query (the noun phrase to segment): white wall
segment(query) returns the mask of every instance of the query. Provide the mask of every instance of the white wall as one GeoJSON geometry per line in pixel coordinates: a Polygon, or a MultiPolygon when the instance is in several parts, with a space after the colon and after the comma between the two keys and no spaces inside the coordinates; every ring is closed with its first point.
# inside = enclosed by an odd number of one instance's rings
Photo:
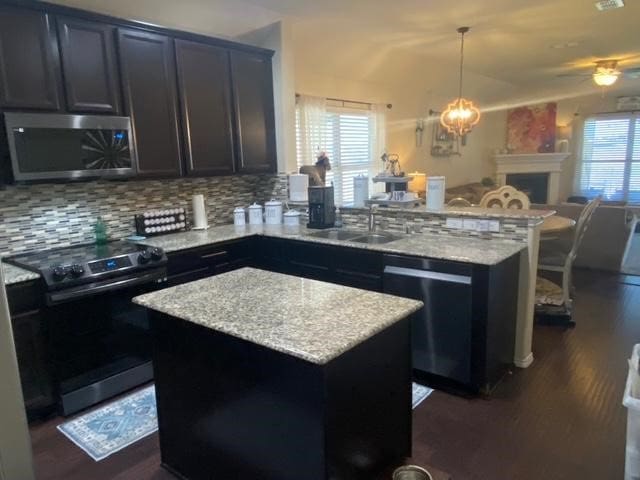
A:
{"type": "MultiPolygon", "coordinates": [[[[296,92],[303,94],[383,104],[391,103],[393,108],[387,111],[387,152],[399,154],[402,167],[405,171],[423,171],[430,175],[445,175],[449,186],[481,180],[485,176],[494,176],[496,171],[491,157],[494,150],[504,145],[506,136],[505,113],[501,111],[488,113],[483,116],[480,123],[468,137],[468,146],[460,148],[462,155],[446,158],[430,156],[432,124],[426,123],[422,147],[416,147],[415,127],[419,117],[426,120],[430,109],[441,110],[458,95],[457,64],[433,66],[419,56],[394,50],[384,51],[362,49],[362,45],[332,45],[330,37],[315,40],[298,26],[295,30],[295,50],[296,54],[295,77],[296,92]]],[[[497,92],[513,90],[509,85],[468,72],[465,76],[465,95],[478,103],[482,108],[483,102],[492,103],[497,92]]]]}
{"type": "Polygon", "coordinates": [[[0,413],[0,480],[34,480],[31,446],[19,376],[12,330],[2,272],[0,268],[0,413]]]}

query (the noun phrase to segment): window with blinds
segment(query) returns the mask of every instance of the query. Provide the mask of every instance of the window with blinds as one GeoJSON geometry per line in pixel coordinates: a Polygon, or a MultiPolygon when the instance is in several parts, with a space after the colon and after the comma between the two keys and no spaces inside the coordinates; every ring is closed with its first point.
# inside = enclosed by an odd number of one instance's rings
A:
{"type": "MultiPolygon", "coordinates": [[[[330,159],[332,169],[327,172],[327,185],[333,181],[335,201],[337,205],[347,204],[354,201],[353,178],[359,175],[371,175],[373,154],[372,149],[375,132],[374,119],[369,111],[361,111],[336,107],[328,107],[325,117],[325,145],[324,150],[330,159]]],[[[301,150],[299,112],[296,114],[296,136],[298,168],[305,163],[301,150]]]]}
{"type": "Polygon", "coordinates": [[[603,115],[587,118],[584,124],[582,159],[579,171],[579,189],[581,194],[590,198],[600,195],[606,200],[640,203],[640,118],[634,114],[616,114],[612,115],[603,115]]]}

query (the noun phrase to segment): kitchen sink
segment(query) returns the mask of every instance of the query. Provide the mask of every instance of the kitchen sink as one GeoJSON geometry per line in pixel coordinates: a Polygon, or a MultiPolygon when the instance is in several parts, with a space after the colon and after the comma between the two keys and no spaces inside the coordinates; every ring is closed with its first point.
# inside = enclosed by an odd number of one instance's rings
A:
{"type": "Polygon", "coordinates": [[[401,239],[401,236],[388,233],[369,233],[359,237],[351,238],[350,241],[358,243],[377,244],[384,244],[401,239]]]}
{"type": "Polygon", "coordinates": [[[322,230],[309,234],[309,236],[314,237],[330,239],[335,240],[351,240],[357,237],[361,237],[367,233],[362,231],[330,229],[327,230],[322,230]]]}

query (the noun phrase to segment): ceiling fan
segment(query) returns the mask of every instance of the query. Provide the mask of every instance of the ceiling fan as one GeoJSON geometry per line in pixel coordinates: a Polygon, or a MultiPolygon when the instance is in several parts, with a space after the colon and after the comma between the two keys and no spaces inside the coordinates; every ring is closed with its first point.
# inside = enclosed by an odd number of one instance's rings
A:
{"type": "Polygon", "coordinates": [[[606,59],[602,60],[594,61],[594,70],[590,73],[570,73],[556,75],[559,77],[591,77],[596,85],[604,87],[610,86],[617,82],[618,78],[622,76],[634,79],[640,79],[640,67],[627,68],[622,70],[618,68],[620,60],[614,59],[606,59]]]}

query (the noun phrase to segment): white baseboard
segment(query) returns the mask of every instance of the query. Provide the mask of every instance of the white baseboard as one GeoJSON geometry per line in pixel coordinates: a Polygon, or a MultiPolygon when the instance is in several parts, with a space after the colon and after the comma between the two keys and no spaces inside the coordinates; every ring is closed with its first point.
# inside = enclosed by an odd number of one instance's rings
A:
{"type": "Polygon", "coordinates": [[[514,359],[514,363],[517,367],[522,368],[527,368],[533,363],[534,357],[533,358],[533,353],[530,353],[529,355],[522,359],[514,359]]]}

